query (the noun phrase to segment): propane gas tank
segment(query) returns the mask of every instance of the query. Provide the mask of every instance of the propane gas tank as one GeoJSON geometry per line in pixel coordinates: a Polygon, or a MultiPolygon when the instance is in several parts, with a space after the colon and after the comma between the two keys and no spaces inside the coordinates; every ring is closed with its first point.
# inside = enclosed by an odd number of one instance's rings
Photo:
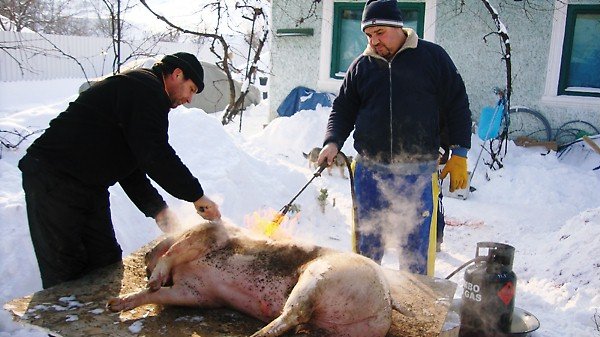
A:
{"type": "Polygon", "coordinates": [[[464,337],[474,337],[499,336],[510,332],[514,307],[515,295],[517,278],[512,268],[514,253],[514,247],[504,244],[492,242],[478,242],[475,263],[465,270],[461,309],[461,324],[459,336],[464,337]]]}

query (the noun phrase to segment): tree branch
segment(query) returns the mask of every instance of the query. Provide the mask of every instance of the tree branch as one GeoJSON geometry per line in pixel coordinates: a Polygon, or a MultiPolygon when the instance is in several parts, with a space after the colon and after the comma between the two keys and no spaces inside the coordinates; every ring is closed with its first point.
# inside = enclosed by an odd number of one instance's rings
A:
{"type": "MultiPolygon", "coordinates": [[[[183,33],[193,35],[199,37],[212,39],[210,50],[218,59],[216,64],[225,74],[227,78],[229,90],[229,104],[226,110],[223,120],[223,124],[230,122],[243,106],[243,101],[248,92],[249,88],[249,80],[256,70],[255,64],[260,58],[260,53],[265,42],[268,36],[268,29],[265,28],[261,44],[255,53],[254,58],[255,62],[248,72],[245,74],[243,87],[237,100],[235,86],[232,74],[232,70],[236,70],[231,61],[230,46],[225,39],[219,32],[219,23],[215,27],[214,33],[204,33],[183,28],[173,23],[164,16],[159,14],[149,7],[146,0],[140,0],[143,6],[147,8],[156,18],[162,21],[172,28],[183,33]],[[215,43],[218,41],[222,49],[222,54],[217,53],[215,49],[215,43]],[[246,86],[246,81],[248,81],[248,85],[246,86]]],[[[218,1],[205,6],[215,7],[218,23],[222,20],[222,11],[227,12],[222,5],[220,1],[218,1]]],[[[255,19],[259,14],[264,16],[263,10],[257,11],[254,7],[250,7],[255,10],[255,19]]],[[[240,7],[249,8],[250,6],[244,5],[240,7]]]]}
{"type": "Polygon", "coordinates": [[[481,0],[490,14],[496,26],[497,31],[490,34],[497,34],[500,38],[504,46],[503,49],[503,60],[505,61],[506,69],[506,90],[507,110],[510,106],[510,100],[512,92],[511,55],[511,50],[510,41],[509,37],[508,32],[504,24],[499,18],[498,12],[496,10],[490,3],[488,0],[481,0]]]}

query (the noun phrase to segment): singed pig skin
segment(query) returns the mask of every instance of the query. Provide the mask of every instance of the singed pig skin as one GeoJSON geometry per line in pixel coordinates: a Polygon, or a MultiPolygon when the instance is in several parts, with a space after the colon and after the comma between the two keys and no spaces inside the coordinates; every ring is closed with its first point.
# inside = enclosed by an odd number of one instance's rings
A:
{"type": "Polygon", "coordinates": [[[262,237],[256,237],[232,225],[223,223],[207,222],[190,229],[176,238],[168,238],[156,245],[146,256],[147,269],[150,274],[147,289],[119,298],[110,299],[107,306],[112,311],[128,310],[148,303],[214,308],[224,307],[232,308],[269,323],[251,337],[279,336],[292,328],[307,323],[331,336],[344,337],[385,336],[391,325],[392,300],[388,284],[379,265],[369,259],[359,255],[291,241],[275,241],[262,237]]]}

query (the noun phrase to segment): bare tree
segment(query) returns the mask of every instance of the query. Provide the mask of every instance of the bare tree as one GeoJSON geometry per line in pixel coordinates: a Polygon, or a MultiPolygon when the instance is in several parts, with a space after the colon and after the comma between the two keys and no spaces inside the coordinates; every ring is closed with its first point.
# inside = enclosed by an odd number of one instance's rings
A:
{"type": "Polygon", "coordinates": [[[22,74],[27,71],[35,74],[36,70],[28,66],[23,58],[15,56],[17,52],[24,52],[29,55],[40,55],[65,57],[74,60],[82,70],[83,76],[87,78],[84,68],[78,60],[65,52],[42,34],[73,35],[90,35],[97,30],[89,24],[89,20],[78,16],[88,11],[88,7],[85,2],[74,2],[66,0],[0,0],[0,15],[4,16],[7,20],[0,20],[0,26],[1,30],[19,32],[30,31],[38,35],[39,39],[46,41],[50,46],[46,48],[35,47],[22,38],[15,41],[0,41],[0,51],[9,56],[18,66],[22,74]]]}
{"type": "MultiPolygon", "coordinates": [[[[0,0],[0,13],[7,18],[0,21],[1,29],[17,32],[30,31],[39,35],[39,39],[44,40],[49,44],[48,48],[35,47],[24,38],[17,38],[17,41],[0,41],[0,52],[4,53],[16,63],[23,74],[27,72],[36,73],[21,56],[24,52],[28,55],[41,55],[63,57],[71,59],[77,63],[80,68],[84,69],[79,60],[66,53],[44,36],[43,33],[62,35],[76,35],[110,37],[113,41],[102,53],[106,55],[114,55],[112,62],[112,74],[119,73],[123,64],[134,58],[155,56],[159,43],[164,41],[177,42],[182,33],[172,28],[158,33],[135,30],[136,34],[126,34],[130,31],[134,31],[133,26],[122,17],[139,4],[136,0],[80,0],[76,1],[64,0],[0,0]],[[125,45],[129,52],[125,54],[121,50],[125,45]]],[[[87,78],[84,70],[83,75],[87,78]]]]}
{"type": "Polygon", "coordinates": [[[119,73],[121,65],[126,61],[121,61],[121,48],[123,28],[123,21],[121,18],[121,14],[129,8],[129,2],[123,2],[119,0],[112,2],[108,0],[102,0],[106,10],[108,11],[109,19],[108,31],[109,35],[112,39],[112,46],[115,57],[113,61],[113,73],[119,73]],[[123,3],[123,9],[121,6],[123,3]]]}
{"type": "Polygon", "coordinates": [[[227,124],[243,110],[245,98],[248,94],[252,80],[258,68],[257,66],[263,47],[267,40],[269,32],[268,25],[268,20],[262,6],[269,3],[265,1],[261,3],[253,0],[253,4],[246,0],[236,2],[235,8],[229,8],[228,2],[221,0],[208,3],[201,8],[200,12],[210,12],[215,21],[214,27],[201,31],[184,28],[174,23],[164,16],[158,13],[149,6],[146,0],[139,1],[157,18],[165,23],[170,27],[182,33],[191,35],[199,39],[208,40],[210,44],[210,51],[217,57],[216,65],[226,74],[229,90],[229,104],[222,119],[222,124],[227,124]],[[251,36],[255,36],[255,30],[260,31],[258,41],[252,41],[247,54],[245,70],[239,69],[233,63],[231,46],[223,32],[226,28],[236,30],[238,25],[233,21],[229,13],[234,13],[244,12],[243,18],[251,21],[252,29],[251,36]],[[234,74],[242,74],[242,85],[240,95],[236,95],[234,80],[234,74]]]}
{"type": "MultiPolygon", "coordinates": [[[[510,110],[510,100],[512,92],[512,60],[510,40],[507,28],[501,20],[498,9],[491,5],[490,0],[481,0],[481,1],[492,20],[493,24],[492,32],[486,34],[483,38],[484,42],[488,43],[488,37],[493,36],[498,37],[499,48],[502,60],[505,66],[505,88],[497,88],[496,93],[500,95],[499,99],[504,100],[502,115],[504,127],[498,137],[489,141],[487,150],[484,146],[487,144],[484,143],[477,159],[474,171],[484,150],[489,154],[491,158],[490,162],[483,162],[492,169],[499,169],[503,167],[502,161],[507,150],[508,134],[508,124],[509,126],[508,114],[510,110]]],[[[463,13],[463,9],[466,5],[464,0],[461,0],[460,5],[458,8],[458,14],[463,13]]],[[[499,1],[504,6],[509,6],[510,4],[504,0],[499,1]]],[[[523,10],[530,9],[526,5],[523,10]]]]}
{"type": "Polygon", "coordinates": [[[136,0],[102,0],[98,2],[90,2],[93,12],[96,17],[97,31],[101,32],[101,36],[109,37],[113,40],[109,48],[104,52],[114,55],[112,66],[112,73],[116,74],[120,72],[123,65],[129,61],[141,57],[152,57],[157,54],[156,50],[159,42],[178,42],[182,32],[168,28],[164,31],[156,33],[145,31],[135,36],[127,33],[134,30],[133,25],[124,19],[128,12],[135,8],[138,4],[136,0]],[[122,51],[123,46],[127,46],[131,52],[124,54],[122,51]]]}
{"type": "Polygon", "coordinates": [[[6,17],[8,21],[0,23],[0,28],[6,31],[10,30],[20,32],[27,29],[42,33],[68,35],[91,35],[93,28],[89,25],[89,21],[79,16],[86,11],[87,4],[83,2],[74,2],[66,0],[0,0],[0,15],[6,17]]]}
{"type": "MultiPolygon", "coordinates": [[[[484,37],[484,41],[488,35],[497,35],[500,40],[500,49],[502,54],[502,58],[505,64],[506,70],[506,85],[504,93],[506,101],[504,108],[503,115],[507,118],[510,110],[510,100],[512,92],[512,74],[511,49],[508,31],[503,23],[500,19],[498,11],[490,4],[489,0],[481,0],[492,19],[496,30],[484,37]]],[[[489,146],[489,153],[491,157],[491,162],[486,164],[492,169],[498,168],[499,169],[503,167],[503,157],[502,152],[504,147],[504,156],[507,150],[509,120],[506,119],[505,126],[502,132],[497,140],[491,140],[489,146]]]]}
{"type": "Polygon", "coordinates": [[[240,115],[240,131],[241,131],[243,107],[244,107],[244,101],[249,91],[250,85],[252,82],[258,69],[257,64],[260,59],[261,52],[268,37],[268,29],[263,27],[262,32],[262,36],[257,36],[256,28],[257,20],[264,15],[262,8],[256,7],[249,5],[241,5],[236,3],[236,7],[250,10],[252,16],[243,16],[243,18],[252,22],[252,26],[251,30],[247,36],[249,37],[248,46],[248,52],[246,60],[246,68],[244,71],[245,76],[240,96],[235,101],[232,109],[228,108],[222,118],[222,123],[226,124],[232,121],[234,117],[238,114],[240,115]],[[254,57],[252,57],[252,53],[254,53],[254,57]]]}
{"type": "Polygon", "coordinates": [[[8,19],[10,23],[10,27],[7,27],[6,24],[2,24],[3,30],[13,30],[19,32],[26,28],[33,29],[40,14],[41,9],[43,6],[41,2],[37,0],[28,0],[24,1],[12,0],[0,0],[0,14],[8,19]]]}
{"type": "MultiPolygon", "coordinates": [[[[1,8],[1,14],[8,19],[0,21],[2,30],[19,32],[28,31],[32,29],[40,29],[47,33],[59,33],[74,34],[80,25],[89,26],[89,21],[82,21],[74,16],[63,15],[63,5],[67,2],[57,1],[28,0],[19,2],[15,0],[0,0],[1,8]],[[38,12],[48,11],[42,15],[38,12]],[[53,19],[52,15],[57,15],[53,19]]],[[[106,23],[108,35],[113,37],[113,42],[110,47],[115,51],[114,73],[118,72],[121,65],[130,59],[139,56],[155,56],[156,54],[153,50],[160,41],[176,41],[181,33],[173,29],[154,35],[149,34],[144,38],[133,43],[123,38],[122,27],[129,27],[120,17],[121,13],[133,7],[128,1],[121,9],[119,0],[116,6],[107,0],[102,0],[105,8],[94,8],[98,23],[106,23]],[[132,52],[124,58],[119,49],[120,44],[127,44],[132,52]]],[[[77,64],[85,78],[89,81],[85,69],[80,60],[66,52],[53,42],[42,32],[32,31],[36,38],[22,38],[19,33],[14,40],[0,41],[0,52],[5,54],[17,64],[22,74],[26,72],[37,73],[36,69],[31,68],[27,63],[27,58],[19,57],[24,54],[35,56],[40,55],[70,59],[77,64]],[[37,41],[44,40],[47,47],[37,47],[38,43],[30,43],[32,39],[37,41]]],[[[6,149],[10,150],[17,149],[19,145],[29,137],[43,130],[30,132],[26,131],[0,129],[0,159],[2,150],[6,149]]]]}

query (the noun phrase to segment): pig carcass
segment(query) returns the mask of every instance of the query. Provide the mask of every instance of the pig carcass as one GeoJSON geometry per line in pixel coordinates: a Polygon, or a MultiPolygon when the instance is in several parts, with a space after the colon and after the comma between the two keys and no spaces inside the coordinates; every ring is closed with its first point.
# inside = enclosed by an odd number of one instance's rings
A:
{"type": "Polygon", "coordinates": [[[252,234],[241,228],[220,221],[203,223],[177,236],[164,239],[146,254],[147,271],[149,276],[147,289],[123,297],[110,299],[106,307],[113,311],[129,310],[144,304],[178,305],[205,308],[232,308],[268,323],[265,327],[252,335],[252,337],[279,336],[294,327],[319,330],[321,335],[344,337],[385,336],[391,326],[392,308],[409,315],[409,311],[402,308],[392,299],[389,286],[380,266],[368,258],[355,254],[297,242],[274,240],[252,234]]]}

